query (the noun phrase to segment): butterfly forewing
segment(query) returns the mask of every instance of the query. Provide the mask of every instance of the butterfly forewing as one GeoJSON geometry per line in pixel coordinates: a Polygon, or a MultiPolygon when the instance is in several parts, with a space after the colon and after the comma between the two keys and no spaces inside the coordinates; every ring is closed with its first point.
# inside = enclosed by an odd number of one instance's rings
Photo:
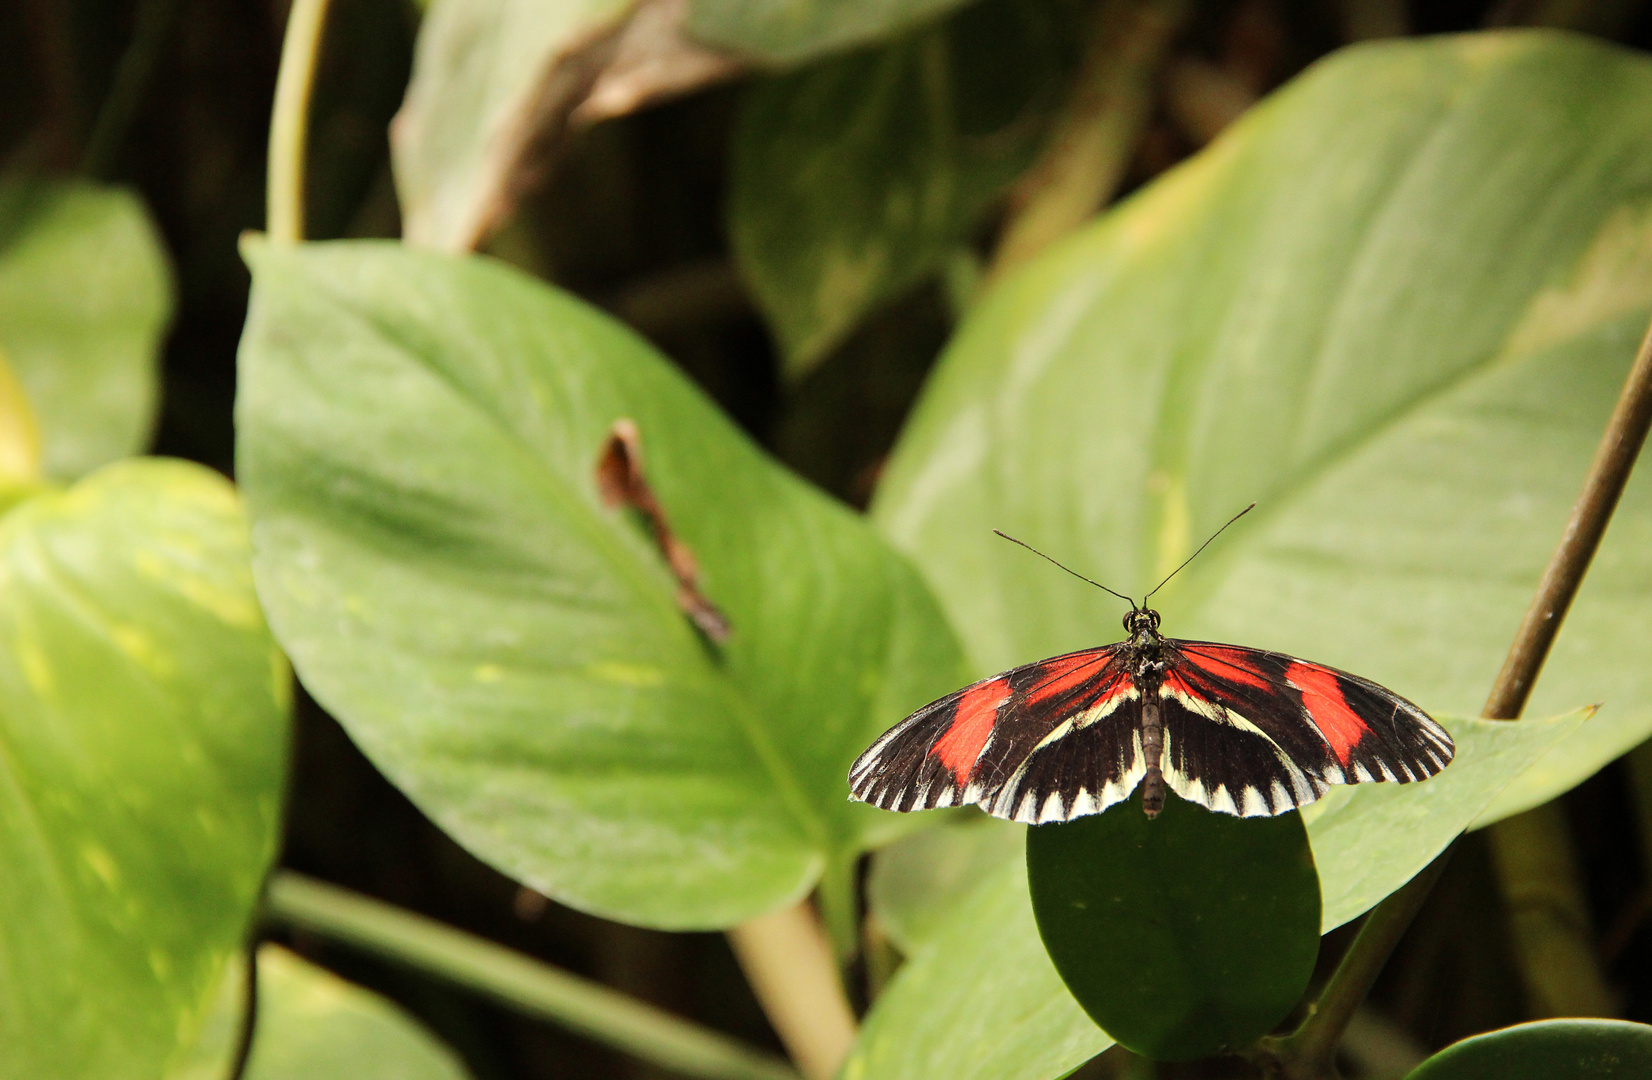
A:
{"type": "Polygon", "coordinates": [[[1142,774],[1137,718],[1141,696],[1115,645],[1064,655],[1007,671],[931,703],[891,729],[858,758],[850,772],[851,796],[885,809],[906,811],[975,803],[996,816],[1023,821],[1060,820],[1100,810],[1128,796],[1142,774]]]}
{"type": "Polygon", "coordinates": [[[1369,680],[1282,654],[1216,643],[1153,637],[1151,650],[1124,643],[1060,656],[1005,672],[934,702],[892,729],[857,760],[850,773],[852,796],[884,808],[904,811],[974,803],[995,816],[1031,823],[1066,819],[1103,810],[1128,796],[1149,769],[1142,742],[1143,693],[1154,691],[1164,742],[1158,765],[1169,789],[1212,810],[1243,816],[1271,816],[1314,801],[1332,785],[1381,780],[1407,782],[1432,776],[1450,762],[1454,750],[1448,734],[1419,708],[1369,680]]]}

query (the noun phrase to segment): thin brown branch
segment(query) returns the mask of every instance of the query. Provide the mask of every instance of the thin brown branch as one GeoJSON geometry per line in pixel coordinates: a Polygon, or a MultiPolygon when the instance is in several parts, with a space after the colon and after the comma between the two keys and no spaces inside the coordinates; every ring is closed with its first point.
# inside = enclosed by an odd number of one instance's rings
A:
{"type": "Polygon", "coordinates": [[[1519,717],[1561,625],[1602,538],[1652,424],[1652,330],[1648,331],[1604,434],[1560,542],[1483,709],[1482,716],[1493,719],[1513,719],[1519,717]]]}
{"type": "Polygon", "coordinates": [[[688,546],[676,536],[644,473],[640,432],[634,420],[623,418],[615,421],[596,466],[597,484],[607,506],[632,506],[648,520],[656,542],[678,584],[676,599],[678,606],[712,642],[725,643],[731,632],[730,624],[719,608],[699,590],[697,562],[688,546]]]}
{"type": "MultiPolygon", "coordinates": [[[[1483,715],[1489,719],[1517,719],[1609,522],[1652,423],[1652,329],[1648,327],[1566,527],[1489,696],[1483,715]]],[[[1450,848],[1417,877],[1375,907],[1301,1027],[1286,1037],[1259,1040],[1252,1057],[1267,1073],[1291,1080],[1321,1080],[1332,1075],[1332,1056],[1348,1022],[1431,889],[1450,848]]]]}

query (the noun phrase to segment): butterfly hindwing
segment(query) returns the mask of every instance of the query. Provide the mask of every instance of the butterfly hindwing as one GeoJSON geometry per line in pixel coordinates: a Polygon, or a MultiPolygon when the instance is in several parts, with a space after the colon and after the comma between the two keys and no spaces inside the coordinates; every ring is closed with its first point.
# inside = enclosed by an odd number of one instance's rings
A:
{"type": "Polygon", "coordinates": [[[1162,769],[1173,792],[1212,809],[1244,816],[1270,816],[1314,801],[1331,785],[1378,780],[1412,781],[1434,775],[1453,758],[1451,737],[1418,707],[1366,679],[1282,654],[1223,644],[1166,639],[1166,669],[1160,692],[1166,744],[1162,769]]]}
{"type": "Polygon", "coordinates": [[[1060,656],[1007,671],[931,703],[886,733],[856,761],[849,774],[853,797],[886,809],[905,811],[976,803],[993,815],[1023,821],[1061,820],[1098,811],[1128,796],[1143,772],[1137,723],[1141,698],[1114,645],[1060,656]]]}

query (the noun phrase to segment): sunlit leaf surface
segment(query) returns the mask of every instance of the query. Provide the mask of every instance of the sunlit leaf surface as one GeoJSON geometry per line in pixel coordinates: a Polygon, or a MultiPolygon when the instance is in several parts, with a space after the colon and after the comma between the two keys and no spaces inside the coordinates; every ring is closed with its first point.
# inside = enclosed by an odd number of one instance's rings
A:
{"type": "Polygon", "coordinates": [[[607,916],[664,927],[720,927],[754,916],[807,891],[825,866],[919,823],[847,801],[847,766],[879,732],[962,678],[956,645],[917,576],[862,520],[778,468],[639,338],[581,303],[491,261],[416,254],[396,244],[354,243],[253,249],[254,302],[242,353],[238,464],[253,516],[256,576],[273,625],[308,687],[395,783],[463,845],[546,894],[607,916]],[[703,592],[728,615],[734,632],[723,648],[704,640],[674,603],[675,583],[643,522],[601,502],[594,470],[612,424],[621,417],[637,422],[646,473],[669,519],[698,562],[703,592]]]}
{"type": "Polygon", "coordinates": [[[288,671],[263,622],[253,591],[245,524],[235,494],[221,477],[195,465],[147,458],[106,467],[65,492],[36,495],[0,518],[0,867],[0,1076],[10,1080],[152,1078],[197,1032],[212,1003],[223,965],[242,943],[276,842],[287,747],[288,671]]]}

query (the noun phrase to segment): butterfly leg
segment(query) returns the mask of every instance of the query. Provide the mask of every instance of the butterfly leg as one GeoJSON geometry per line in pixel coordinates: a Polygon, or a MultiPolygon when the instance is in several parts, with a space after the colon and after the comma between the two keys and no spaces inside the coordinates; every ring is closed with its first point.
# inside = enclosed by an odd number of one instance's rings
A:
{"type": "Polygon", "coordinates": [[[1163,749],[1163,729],[1158,700],[1155,696],[1143,701],[1141,719],[1141,742],[1145,765],[1145,773],[1142,785],[1142,808],[1149,818],[1155,817],[1163,809],[1166,788],[1160,765],[1163,749]]]}

